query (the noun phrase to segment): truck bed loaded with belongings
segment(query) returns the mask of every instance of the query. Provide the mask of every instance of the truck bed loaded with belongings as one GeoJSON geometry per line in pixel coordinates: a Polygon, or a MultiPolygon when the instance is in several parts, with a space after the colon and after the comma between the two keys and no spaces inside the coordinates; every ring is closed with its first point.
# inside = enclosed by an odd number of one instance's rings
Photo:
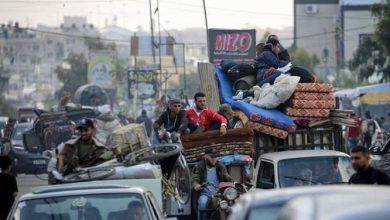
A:
{"type": "Polygon", "coordinates": [[[199,64],[201,82],[208,85],[201,86],[207,96],[216,96],[207,92],[210,87],[216,86],[219,93],[215,99],[232,106],[236,116],[240,118],[246,128],[254,129],[254,142],[255,150],[258,154],[275,148],[284,149],[333,149],[345,152],[341,125],[355,126],[354,120],[349,118],[352,111],[337,109],[337,101],[333,96],[333,85],[308,81],[304,74],[296,74],[301,69],[296,67],[294,75],[282,74],[275,79],[273,83],[266,83],[261,86],[255,84],[256,80],[249,80],[244,77],[255,78],[256,70],[242,67],[251,64],[234,63],[222,60],[220,68],[206,63],[199,64]],[[239,80],[244,81],[237,86],[239,80]],[[247,71],[245,74],[239,71],[247,71]],[[301,77],[305,78],[302,83],[301,77]],[[212,72],[216,74],[207,74],[212,72]]]}
{"type": "Polygon", "coordinates": [[[47,150],[43,153],[49,158],[48,168],[49,184],[61,184],[90,181],[109,181],[113,183],[125,180],[140,180],[141,183],[148,179],[159,180],[159,184],[155,186],[153,190],[160,189],[160,196],[156,196],[163,199],[159,203],[164,205],[167,215],[174,215],[178,213],[185,214],[189,208],[190,184],[190,172],[187,166],[184,156],[181,154],[182,146],[178,144],[151,145],[147,137],[146,131],[143,124],[136,124],[122,125],[110,133],[105,141],[105,146],[114,153],[112,159],[101,162],[88,167],[79,167],[71,173],[64,175],[58,171],[58,154],[66,142],[70,141],[74,141],[77,136],[72,138],[71,134],[67,140],[58,139],[54,141],[52,145],[45,145],[44,139],[45,133],[50,125],[55,127],[56,136],[62,135],[61,131],[70,128],[74,129],[77,122],[84,118],[88,118],[94,120],[98,120],[99,114],[90,109],[85,109],[81,108],[76,110],[65,110],[57,112],[47,112],[40,115],[36,118],[32,129],[24,135],[24,141],[32,146],[43,146],[47,150]]]}

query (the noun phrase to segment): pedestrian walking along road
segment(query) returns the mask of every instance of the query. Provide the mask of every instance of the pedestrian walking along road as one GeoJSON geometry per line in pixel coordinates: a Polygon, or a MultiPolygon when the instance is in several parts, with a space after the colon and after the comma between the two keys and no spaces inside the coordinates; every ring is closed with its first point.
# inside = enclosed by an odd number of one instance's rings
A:
{"type": "Polygon", "coordinates": [[[16,195],[17,197],[18,190],[16,180],[14,176],[10,175],[11,165],[11,159],[7,156],[0,156],[0,166],[1,170],[0,177],[0,220],[5,220],[14,202],[16,195]]]}

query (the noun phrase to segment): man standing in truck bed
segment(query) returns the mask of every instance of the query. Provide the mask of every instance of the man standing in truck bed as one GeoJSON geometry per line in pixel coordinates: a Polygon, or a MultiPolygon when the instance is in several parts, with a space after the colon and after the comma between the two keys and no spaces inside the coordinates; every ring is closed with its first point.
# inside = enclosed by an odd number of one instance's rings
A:
{"type": "Polygon", "coordinates": [[[191,107],[186,110],[188,121],[188,128],[190,129],[191,133],[196,132],[203,132],[203,131],[219,129],[222,136],[226,134],[227,120],[222,116],[210,108],[207,107],[206,102],[206,96],[203,92],[199,92],[195,94],[194,98],[195,106],[191,107]]]}

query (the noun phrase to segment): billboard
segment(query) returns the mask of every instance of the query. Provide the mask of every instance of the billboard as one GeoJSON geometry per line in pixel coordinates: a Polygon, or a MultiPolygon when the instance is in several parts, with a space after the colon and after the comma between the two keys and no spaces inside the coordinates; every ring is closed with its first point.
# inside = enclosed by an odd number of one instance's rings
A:
{"type": "Polygon", "coordinates": [[[102,88],[109,89],[110,89],[114,88],[115,80],[115,73],[116,69],[115,64],[115,60],[114,53],[112,52],[106,52],[102,51],[100,52],[91,52],[90,55],[88,63],[88,82],[91,84],[96,85],[102,88]]]}
{"type": "Polygon", "coordinates": [[[209,29],[209,52],[210,62],[215,64],[219,64],[221,60],[225,59],[229,59],[234,60],[238,62],[253,62],[256,54],[255,52],[256,42],[256,29],[242,30],[213,29],[209,29]]]}
{"type": "Polygon", "coordinates": [[[129,99],[134,98],[134,93],[136,89],[137,93],[137,97],[142,99],[151,98],[155,97],[155,96],[157,92],[157,72],[153,71],[145,70],[131,70],[129,71],[128,72],[128,95],[129,99]]]}
{"type": "MultiPolygon", "coordinates": [[[[153,54],[157,56],[159,55],[159,50],[158,46],[160,42],[158,36],[154,36],[153,41],[152,43],[152,39],[151,36],[132,36],[131,39],[131,56],[152,56],[153,54]]],[[[173,48],[174,40],[172,37],[166,36],[162,36],[161,39],[161,56],[172,56],[173,54],[173,48]]]]}

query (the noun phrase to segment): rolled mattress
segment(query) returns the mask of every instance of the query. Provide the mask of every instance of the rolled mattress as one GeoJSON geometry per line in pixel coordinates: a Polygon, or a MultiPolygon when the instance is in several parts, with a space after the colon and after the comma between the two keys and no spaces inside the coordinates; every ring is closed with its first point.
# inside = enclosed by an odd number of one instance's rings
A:
{"type": "Polygon", "coordinates": [[[290,117],[283,113],[277,110],[270,110],[261,108],[242,101],[237,101],[232,99],[233,93],[233,88],[231,83],[224,72],[220,68],[216,68],[216,76],[219,88],[220,96],[222,102],[227,103],[231,105],[233,109],[240,110],[245,113],[246,116],[252,121],[258,122],[262,124],[285,130],[289,132],[294,132],[296,129],[296,125],[290,117]]]}

